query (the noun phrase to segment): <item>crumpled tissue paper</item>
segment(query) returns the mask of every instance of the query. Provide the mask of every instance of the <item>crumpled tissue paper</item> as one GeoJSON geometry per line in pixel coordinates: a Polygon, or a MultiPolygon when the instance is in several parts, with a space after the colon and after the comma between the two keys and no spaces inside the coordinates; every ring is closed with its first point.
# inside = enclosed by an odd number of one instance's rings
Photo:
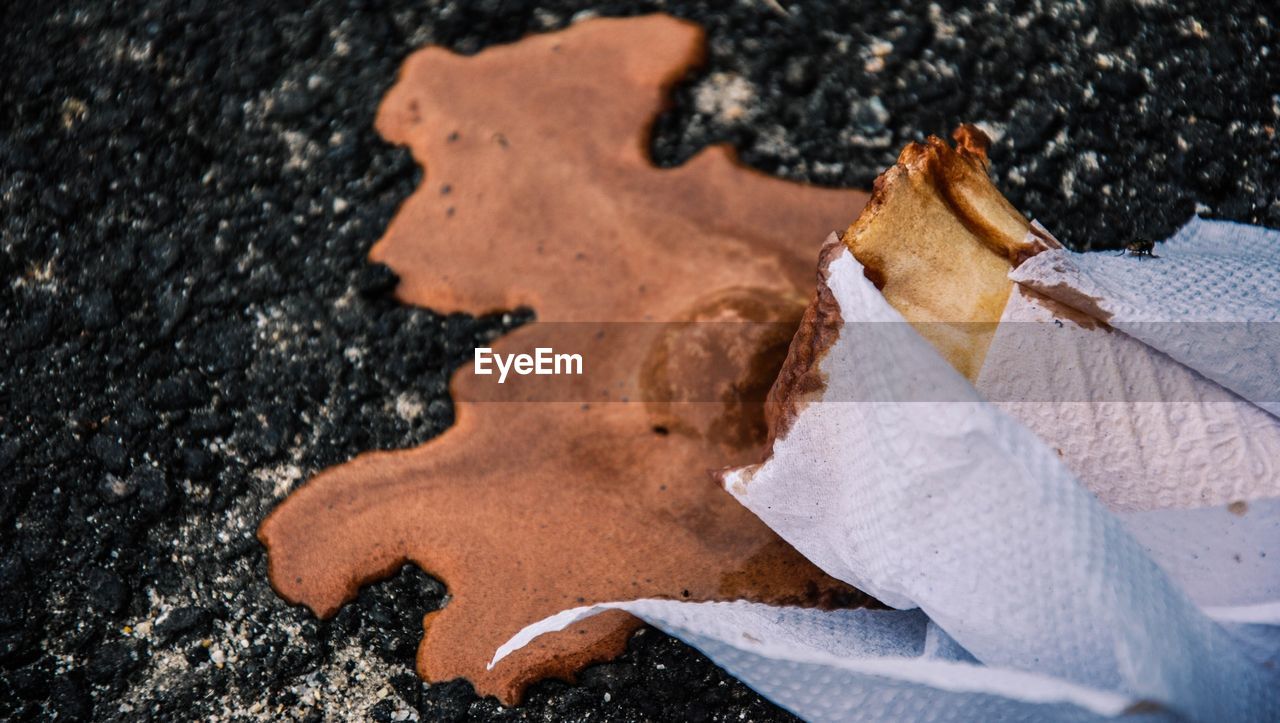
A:
{"type": "Polygon", "coordinates": [[[820,276],[831,301],[817,319],[840,330],[811,371],[824,381],[820,391],[800,400],[765,462],[723,473],[726,489],[823,570],[899,610],[824,611],[774,608],[751,603],[691,603],[645,600],[573,609],[526,628],[497,652],[496,660],[541,634],[606,609],[623,608],[691,644],[773,701],[808,720],[912,720],[1180,718],[1205,721],[1280,719],[1280,627],[1280,457],[1273,322],[1280,320],[1280,232],[1196,219],[1156,251],[1160,259],[1047,250],[1012,272],[1016,285],[975,385],[963,378],[883,299],[854,256],[833,237],[825,248],[820,276]],[[1228,347],[1200,349],[1178,325],[1170,322],[1228,323],[1228,347]]]}

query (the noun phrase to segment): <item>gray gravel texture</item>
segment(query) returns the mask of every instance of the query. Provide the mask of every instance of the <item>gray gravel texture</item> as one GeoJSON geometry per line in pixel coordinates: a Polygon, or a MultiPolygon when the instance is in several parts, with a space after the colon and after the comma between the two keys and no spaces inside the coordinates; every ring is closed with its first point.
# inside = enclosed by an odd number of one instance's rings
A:
{"type": "Polygon", "coordinates": [[[413,568],[370,588],[333,620],[321,623],[271,592],[254,528],[268,509],[313,472],[369,449],[414,446],[442,432],[453,420],[445,380],[478,344],[531,317],[529,310],[481,319],[400,307],[388,297],[396,278],[363,258],[419,175],[406,152],[385,145],[371,129],[374,109],[409,51],[434,42],[468,54],[589,15],[664,10],[702,22],[710,36],[709,62],[682,85],[651,143],[658,163],[676,165],[709,142],[730,140],[748,163],[785,177],[865,187],[907,141],[976,121],[996,138],[993,173],[1015,203],[1078,248],[1115,248],[1135,237],[1162,238],[1193,213],[1280,226],[1280,71],[1276,56],[1280,11],[1274,3],[1125,1],[1059,3],[997,0],[969,9],[958,3],[810,2],[747,0],[732,3],[332,2],[219,3],[212,0],[75,0],[0,4],[0,584],[0,720],[780,720],[788,717],[684,646],[651,630],[637,636],[623,659],[587,670],[577,685],[542,682],[516,710],[475,696],[466,682],[424,686],[411,671],[422,613],[446,603],[446,588],[413,568]]]}

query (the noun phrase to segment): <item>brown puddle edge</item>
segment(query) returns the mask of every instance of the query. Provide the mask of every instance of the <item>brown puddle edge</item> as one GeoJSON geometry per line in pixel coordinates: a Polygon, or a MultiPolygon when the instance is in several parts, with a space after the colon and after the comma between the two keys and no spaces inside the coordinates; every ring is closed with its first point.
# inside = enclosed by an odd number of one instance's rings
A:
{"type": "MultiPolygon", "coordinates": [[[[718,341],[688,323],[653,341],[639,335],[599,340],[580,350],[594,372],[590,383],[616,379],[617,387],[584,390],[600,403],[474,402],[494,398],[493,377],[474,377],[469,364],[452,377],[457,424],[417,449],[368,453],[318,474],[278,506],[260,526],[272,584],[282,597],[330,617],[364,585],[412,562],[448,585],[452,600],[426,617],[416,667],[429,682],[467,677],[480,693],[514,704],[530,682],[549,676],[570,679],[584,665],[619,655],[637,622],[623,613],[604,615],[539,639],[489,671],[485,667],[497,647],[524,626],[564,609],[595,602],[654,597],[697,600],[749,599],[777,604],[854,605],[867,597],[821,573],[718,487],[706,471],[759,460],[767,438],[761,404],[662,404],[672,380],[700,379],[718,389],[769,388],[787,343],[764,332],[710,366],[701,351],[718,341]],[[617,389],[639,389],[645,402],[623,402],[617,389]]],[[[678,168],[657,169],[647,156],[649,127],[667,102],[669,88],[703,58],[704,37],[697,26],[662,15],[627,19],[596,19],[465,57],[432,46],[411,55],[378,111],[377,129],[390,142],[408,146],[425,171],[423,179],[369,255],[399,273],[398,299],[442,312],[480,313],[529,305],[540,319],[494,342],[495,352],[564,345],[562,322],[736,320],[796,323],[814,289],[814,265],[823,239],[857,215],[867,196],[857,191],[822,189],[772,178],[742,166],[726,146],[709,147],[678,168]]]]}

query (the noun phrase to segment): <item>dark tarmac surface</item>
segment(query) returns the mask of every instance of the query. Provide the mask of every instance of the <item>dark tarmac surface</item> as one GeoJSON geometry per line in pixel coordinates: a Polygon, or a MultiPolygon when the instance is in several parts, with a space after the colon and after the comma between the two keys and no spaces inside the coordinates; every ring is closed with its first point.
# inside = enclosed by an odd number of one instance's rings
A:
{"type": "Polygon", "coordinates": [[[402,59],[414,48],[435,42],[465,53],[565,24],[583,10],[615,15],[660,8],[705,24],[712,44],[707,67],[688,80],[654,130],[653,153],[661,164],[677,164],[710,141],[731,140],[750,164],[785,177],[864,188],[907,141],[976,121],[996,137],[992,172],[1013,202],[1077,248],[1116,248],[1135,237],[1163,238],[1194,213],[1280,227],[1280,9],[1271,3],[1117,2],[1062,4],[998,0],[977,11],[938,2],[889,11],[887,2],[799,3],[785,16],[764,0],[736,2],[721,12],[693,3],[358,2],[264,3],[261,10],[213,2],[130,2],[6,3],[0,9],[0,602],[0,719],[753,720],[788,718],[688,648],[651,630],[636,637],[624,659],[587,670],[578,685],[542,682],[517,710],[475,696],[465,682],[425,686],[411,671],[423,613],[446,602],[445,588],[413,568],[370,588],[333,620],[322,622],[280,601],[269,588],[255,527],[269,508],[313,472],[369,449],[418,445],[452,423],[446,376],[483,342],[526,315],[476,319],[400,307],[389,298],[395,276],[363,258],[419,174],[407,153],[384,144],[371,129],[374,111],[402,59]]]}

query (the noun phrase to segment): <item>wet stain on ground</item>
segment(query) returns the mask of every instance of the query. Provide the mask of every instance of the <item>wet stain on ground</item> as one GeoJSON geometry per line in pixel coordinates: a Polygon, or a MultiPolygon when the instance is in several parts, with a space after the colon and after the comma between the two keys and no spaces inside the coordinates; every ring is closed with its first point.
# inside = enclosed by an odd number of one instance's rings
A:
{"type": "Polygon", "coordinates": [[[446,434],[414,450],[370,453],[316,476],[275,510],[261,527],[275,589],[323,616],[333,615],[360,587],[411,561],[446,583],[453,599],[427,618],[417,669],[428,681],[468,677],[480,692],[514,703],[528,683],[546,676],[569,678],[583,665],[619,654],[636,621],[623,614],[601,616],[540,640],[488,671],[484,668],[498,645],[529,623],[578,604],[640,598],[735,599],[806,605],[861,604],[866,597],[821,573],[716,486],[707,470],[756,460],[766,438],[761,404],[813,285],[821,240],[856,216],[867,196],[859,191],[824,189],[772,178],[740,165],[726,147],[711,147],[675,169],[656,169],[647,154],[649,126],[666,102],[670,87],[703,57],[703,34],[697,26],[664,16],[595,20],[467,57],[430,47],[411,56],[379,111],[378,128],[387,140],[408,146],[424,169],[424,180],[370,254],[400,274],[397,297],[442,312],[486,312],[530,306],[539,319],[494,342],[495,353],[551,348],[580,353],[592,373],[559,381],[558,398],[529,401],[542,378],[502,386],[465,368],[452,379],[458,421],[446,434]]]}

